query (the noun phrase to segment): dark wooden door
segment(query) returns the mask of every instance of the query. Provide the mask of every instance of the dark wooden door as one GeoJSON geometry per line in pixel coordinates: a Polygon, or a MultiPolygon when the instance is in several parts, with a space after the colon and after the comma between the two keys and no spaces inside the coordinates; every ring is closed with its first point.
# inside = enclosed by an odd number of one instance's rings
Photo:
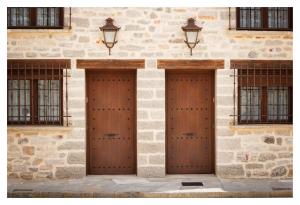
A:
{"type": "Polygon", "coordinates": [[[87,111],[88,159],[88,174],[136,174],[136,114],[136,70],[125,71],[119,70],[110,71],[102,70],[100,71],[87,71],[86,76],[87,82],[87,98],[88,96],[87,111]]]}
{"type": "Polygon", "coordinates": [[[214,133],[213,129],[214,119],[214,71],[184,71],[168,70],[166,73],[166,77],[167,117],[167,142],[166,146],[167,152],[167,174],[190,174],[213,173],[214,169],[214,133]]]}

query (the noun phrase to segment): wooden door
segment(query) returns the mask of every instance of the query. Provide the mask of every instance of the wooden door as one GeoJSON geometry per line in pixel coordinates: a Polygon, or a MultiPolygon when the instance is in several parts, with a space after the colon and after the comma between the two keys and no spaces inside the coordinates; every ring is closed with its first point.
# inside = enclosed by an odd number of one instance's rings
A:
{"type": "Polygon", "coordinates": [[[214,122],[214,71],[186,71],[166,70],[166,91],[167,110],[166,114],[167,118],[167,142],[166,146],[167,154],[167,174],[196,174],[213,173],[214,169],[214,130],[213,126],[214,122]]]}
{"type": "Polygon", "coordinates": [[[87,96],[88,100],[87,107],[87,126],[88,152],[88,174],[136,174],[136,168],[136,99],[136,71],[134,70],[125,71],[119,70],[110,71],[104,70],[96,71],[86,71],[87,96]]]}

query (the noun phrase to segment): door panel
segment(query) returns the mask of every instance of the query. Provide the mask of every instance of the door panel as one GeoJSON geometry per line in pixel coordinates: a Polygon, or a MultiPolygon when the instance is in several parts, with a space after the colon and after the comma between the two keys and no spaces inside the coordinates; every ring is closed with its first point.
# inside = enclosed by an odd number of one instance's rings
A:
{"type": "Polygon", "coordinates": [[[86,75],[87,83],[87,91],[88,103],[87,107],[88,139],[88,152],[89,174],[132,174],[136,173],[136,144],[135,140],[136,132],[136,118],[135,113],[136,105],[135,101],[136,89],[136,70],[124,71],[115,70],[113,71],[99,70],[101,71],[87,71],[86,75]]]}
{"type": "Polygon", "coordinates": [[[211,173],[213,172],[213,161],[214,153],[213,146],[214,142],[213,135],[214,112],[213,99],[213,91],[214,85],[213,76],[213,72],[207,71],[169,71],[166,72],[167,106],[167,173],[172,174],[188,174],[211,173]]]}

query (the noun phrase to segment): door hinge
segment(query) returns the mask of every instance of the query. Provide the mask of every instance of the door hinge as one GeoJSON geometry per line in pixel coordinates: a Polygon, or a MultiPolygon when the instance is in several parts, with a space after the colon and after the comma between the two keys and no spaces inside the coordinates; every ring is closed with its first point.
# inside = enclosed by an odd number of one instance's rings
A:
{"type": "Polygon", "coordinates": [[[213,100],[212,98],[213,104],[215,102],[215,98],[213,96],[213,100]]]}

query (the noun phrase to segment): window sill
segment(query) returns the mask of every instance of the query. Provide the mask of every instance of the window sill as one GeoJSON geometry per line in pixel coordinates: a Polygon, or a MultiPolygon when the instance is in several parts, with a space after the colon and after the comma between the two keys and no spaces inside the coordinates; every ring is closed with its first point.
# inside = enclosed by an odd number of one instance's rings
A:
{"type": "Polygon", "coordinates": [[[51,28],[40,29],[40,28],[35,29],[31,28],[17,29],[7,29],[7,32],[10,33],[72,33],[72,28],[66,27],[59,29],[55,28],[51,29],[51,28]]]}
{"type": "Polygon", "coordinates": [[[51,126],[44,126],[22,125],[8,125],[7,128],[7,132],[68,132],[72,130],[72,127],[62,126],[55,126],[57,125],[51,126]]]}
{"type": "Polygon", "coordinates": [[[293,124],[246,124],[248,125],[242,124],[238,124],[236,125],[232,125],[230,126],[234,129],[248,129],[246,130],[251,129],[291,129],[293,128],[293,124]]]}
{"type": "Polygon", "coordinates": [[[293,35],[293,31],[287,30],[281,30],[276,31],[272,30],[237,30],[233,28],[232,29],[228,29],[227,32],[230,35],[243,35],[247,34],[252,36],[258,36],[275,35],[273,36],[285,34],[292,37],[293,35]]]}

